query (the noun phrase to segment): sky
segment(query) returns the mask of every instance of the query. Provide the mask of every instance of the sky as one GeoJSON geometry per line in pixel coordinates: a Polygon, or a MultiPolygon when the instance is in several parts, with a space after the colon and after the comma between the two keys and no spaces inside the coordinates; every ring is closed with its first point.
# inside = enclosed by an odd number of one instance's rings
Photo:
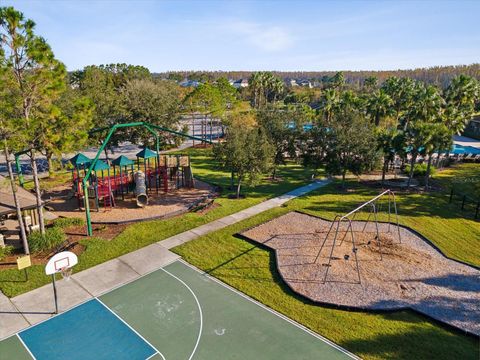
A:
{"type": "Polygon", "coordinates": [[[91,64],[124,63],[147,66],[152,72],[180,70],[270,70],[287,71],[390,70],[443,65],[480,63],[480,27],[478,23],[480,1],[415,1],[411,0],[359,1],[338,0],[334,1],[270,0],[256,1],[241,0],[193,1],[106,1],[43,0],[31,1],[0,0],[0,6],[11,5],[23,12],[26,17],[35,21],[37,33],[47,39],[58,59],[64,62],[69,70],[75,70],[91,64]]]}

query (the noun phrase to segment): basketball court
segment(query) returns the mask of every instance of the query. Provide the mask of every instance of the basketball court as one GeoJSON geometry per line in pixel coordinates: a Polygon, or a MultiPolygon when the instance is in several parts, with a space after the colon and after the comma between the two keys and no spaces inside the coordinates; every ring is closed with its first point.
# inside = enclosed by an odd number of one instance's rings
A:
{"type": "Polygon", "coordinates": [[[214,360],[237,359],[345,359],[356,357],[333,343],[311,332],[283,316],[269,309],[209,276],[202,273],[180,260],[102,295],[89,300],[67,311],[22,331],[0,342],[0,353],[2,359],[125,359],[187,360],[194,359],[214,360]]]}

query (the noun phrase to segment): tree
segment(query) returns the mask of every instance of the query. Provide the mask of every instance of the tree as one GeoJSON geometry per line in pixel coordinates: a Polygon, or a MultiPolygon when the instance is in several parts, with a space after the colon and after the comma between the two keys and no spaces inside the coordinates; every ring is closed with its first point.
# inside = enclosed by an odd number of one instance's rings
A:
{"type": "Polygon", "coordinates": [[[13,117],[13,104],[11,90],[11,82],[14,82],[12,74],[8,72],[5,60],[3,50],[0,46],[0,139],[2,143],[9,176],[9,181],[15,206],[16,214],[19,226],[20,234],[20,238],[22,242],[25,254],[30,254],[26,233],[25,226],[22,215],[20,200],[17,194],[17,187],[12,168],[12,164],[10,156],[10,146],[19,140],[17,135],[18,133],[14,128],[11,120],[13,117]]]}
{"type": "Polygon", "coordinates": [[[270,72],[255,72],[249,79],[249,87],[252,93],[252,104],[254,108],[260,108],[266,106],[270,102],[274,103],[283,95],[284,91],[284,85],[283,81],[279,78],[275,76],[270,72]]]}
{"type": "Polygon", "coordinates": [[[403,133],[394,128],[390,128],[386,129],[377,129],[377,143],[378,149],[382,152],[383,156],[382,178],[381,183],[383,187],[385,179],[386,172],[388,171],[389,164],[394,161],[396,155],[401,149],[403,145],[403,133]]]}
{"type": "MultiPolygon", "coordinates": [[[[127,83],[134,80],[151,80],[151,75],[148,69],[142,66],[138,66],[126,64],[110,64],[106,65],[94,65],[85,67],[83,70],[75,73],[71,76],[72,85],[78,88],[83,96],[90,98],[95,105],[93,123],[95,128],[107,128],[117,123],[126,121],[125,100],[122,92],[127,83]]],[[[117,145],[122,141],[129,140],[132,136],[131,132],[115,132],[109,142],[108,147],[117,145]]],[[[104,139],[104,132],[96,132],[90,135],[91,142],[96,145],[104,139]]],[[[108,149],[105,147],[105,154],[108,159],[108,149]]]]}
{"type": "Polygon", "coordinates": [[[429,181],[431,170],[432,155],[436,152],[451,148],[453,142],[452,137],[452,133],[444,123],[436,123],[432,124],[429,124],[428,132],[429,134],[428,138],[429,140],[425,145],[424,150],[425,156],[428,156],[427,168],[425,176],[425,188],[428,189],[429,187],[429,181]]]}
{"type": "Polygon", "coordinates": [[[45,232],[42,202],[36,162],[36,148],[40,147],[39,140],[42,131],[40,125],[50,111],[53,103],[64,89],[66,73],[65,66],[55,58],[51,49],[45,40],[34,33],[35,23],[31,20],[26,20],[21,12],[17,11],[12,7],[2,7],[0,11],[0,42],[8,71],[12,74],[15,81],[11,83],[12,91],[17,99],[15,103],[18,122],[17,129],[24,132],[26,141],[32,147],[30,152],[40,229],[42,236],[45,232]]]}
{"type": "Polygon", "coordinates": [[[39,123],[40,134],[38,140],[40,151],[46,156],[49,166],[49,172],[52,173],[54,168],[52,159],[54,155],[60,157],[64,153],[80,150],[87,145],[89,140],[88,133],[93,126],[92,120],[95,107],[93,103],[90,99],[80,95],[78,91],[67,87],[67,89],[53,105],[45,121],[39,123]]]}
{"type": "Polygon", "coordinates": [[[383,83],[381,89],[392,99],[393,103],[393,108],[395,112],[395,120],[398,121],[401,117],[404,112],[408,110],[413,101],[413,97],[415,93],[415,83],[412,79],[408,78],[404,78],[390,77],[383,83]]]}
{"type": "Polygon", "coordinates": [[[346,80],[343,72],[337,72],[334,76],[330,78],[329,83],[329,85],[333,88],[339,90],[337,91],[341,91],[345,85],[346,80]]]}
{"type": "Polygon", "coordinates": [[[384,90],[380,89],[380,90],[375,92],[367,98],[366,105],[366,112],[374,122],[375,126],[379,126],[380,120],[387,116],[393,115],[393,102],[389,95],[388,96],[384,90]]]}
{"type": "Polygon", "coordinates": [[[372,92],[376,90],[378,86],[378,78],[374,76],[368,76],[370,77],[366,77],[364,81],[364,88],[365,88],[367,92],[372,92]]]}
{"type": "Polygon", "coordinates": [[[475,103],[480,99],[480,86],[477,80],[468,76],[462,75],[454,78],[448,87],[445,91],[444,96],[446,104],[445,115],[448,128],[455,134],[461,134],[469,120],[471,119],[475,111],[475,103]]]}
{"type": "MultiPolygon", "coordinates": [[[[133,79],[126,82],[120,92],[123,100],[123,121],[128,122],[144,121],[152,124],[170,128],[177,128],[179,123],[179,119],[178,115],[181,103],[179,88],[174,82],[164,80],[156,81],[149,79],[133,79]]],[[[133,142],[141,142],[146,145],[151,143],[152,134],[144,128],[135,127],[126,132],[126,138],[133,142]]]]}
{"type": "Polygon", "coordinates": [[[316,175],[317,170],[323,165],[325,164],[326,155],[327,151],[330,132],[327,127],[323,126],[315,126],[300,137],[301,141],[301,145],[303,164],[306,167],[312,168],[314,171],[314,175],[316,175]]]}
{"type": "Polygon", "coordinates": [[[213,150],[214,159],[219,163],[221,167],[237,175],[237,184],[236,197],[240,198],[241,185],[245,179],[250,185],[254,185],[258,182],[260,175],[265,173],[271,169],[273,158],[274,148],[269,142],[261,127],[254,127],[250,128],[242,126],[230,126],[227,130],[225,142],[215,144],[213,150]]]}
{"type": "Polygon", "coordinates": [[[291,111],[282,110],[274,107],[270,107],[260,110],[257,116],[258,125],[262,126],[269,141],[274,146],[274,157],[272,178],[276,179],[276,171],[279,165],[285,164],[285,159],[286,155],[295,156],[295,146],[296,132],[295,126],[297,122],[295,120],[296,114],[291,111]]]}
{"type": "Polygon", "coordinates": [[[326,122],[330,123],[333,116],[339,107],[339,97],[337,91],[334,89],[326,89],[322,94],[320,100],[320,111],[323,112],[326,122]]]}
{"type": "Polygon", "coordinates": [[[353,174],[358,175],[368,169],[370,169],[375,162],[377,157],[376,140],[374,130],[371,124],[357,112],[339,112],[334,118],[329,127],[326,150],[326,167],[328,172],[334,174],[340,174],[342,177],[342,187],[345,187],[345,178],[347,171],[351,171],[353,174]]]}

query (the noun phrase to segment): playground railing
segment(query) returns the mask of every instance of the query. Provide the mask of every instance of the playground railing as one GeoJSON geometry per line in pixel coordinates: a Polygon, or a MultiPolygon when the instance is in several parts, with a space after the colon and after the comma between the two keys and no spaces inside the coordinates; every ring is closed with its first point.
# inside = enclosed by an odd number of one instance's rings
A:
{"type": "Polygon", "coordinates": [[[480,213],[480,199],[475,199],[475,198],[455,189],[453,185],[450,192],[449,203],[459,205],[462,211],[469,212],[473,213],[474,218],[478,220],[480,213]]]}

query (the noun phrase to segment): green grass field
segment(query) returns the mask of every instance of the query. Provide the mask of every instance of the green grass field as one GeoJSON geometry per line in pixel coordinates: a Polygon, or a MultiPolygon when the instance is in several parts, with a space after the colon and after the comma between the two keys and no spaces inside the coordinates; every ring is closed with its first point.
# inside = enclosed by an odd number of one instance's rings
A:
{"type": "MultiPolygon", "coordinates": [[[[362,357],[369,359],[393,358],[398,359],[478,359],[478,341],[442,327],[425,317],[409,311],[405,311],[388,314],[373,314],[335,310],[315,305],[291,292],[281,279],[276,269],[273,252],[262,249],[234,235],[240,231],[291,211],[296,210],[331,219],[337,213],[346,211],[377,194],[376,190],[363,188],[350,181],[348,193],[339,193],[338,185],[333,183],[307,196],[290,201],[287,206],[265,212],[255,217],[190,242],[173,249],[187,261],[272,308],[299,322],[362,357]]],[[[458,217],[454,209],[446,208],[445,200],[427,195],[398,196],[401,223],[412,227],[427,237],[451,257],[479,265],[480,226],[478,222],[458,217]]]]}

